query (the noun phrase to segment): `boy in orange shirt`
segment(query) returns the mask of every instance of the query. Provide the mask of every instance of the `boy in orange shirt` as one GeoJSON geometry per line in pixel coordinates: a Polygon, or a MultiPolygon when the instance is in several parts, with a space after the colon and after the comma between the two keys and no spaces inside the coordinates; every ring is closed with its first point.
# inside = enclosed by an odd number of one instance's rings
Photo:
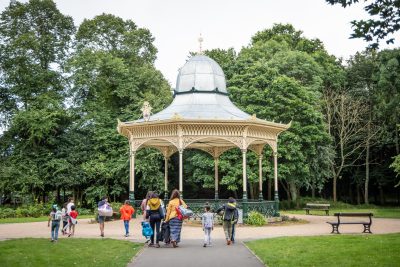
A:
{"type": "Polygon", "coordinates": [[[123,220],[125,229],[126,232],[125,237],[128,237],[129,235],[129,223],[132,216],[135,211],[133,207],[130,205],[130,201],[128,200],[126,200],[124,205],[120,208],[121,219],[123,220]]]}

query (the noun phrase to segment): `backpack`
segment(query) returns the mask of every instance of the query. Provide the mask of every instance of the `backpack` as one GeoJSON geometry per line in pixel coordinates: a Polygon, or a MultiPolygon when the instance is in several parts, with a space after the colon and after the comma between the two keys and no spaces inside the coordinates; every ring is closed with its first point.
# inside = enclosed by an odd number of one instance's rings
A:
{"type": "Polygon", "coordinates": [[[53,212],[52,216],[52,220],[57,221],[61,221],[62,219],[62,212],[58,210],[55,212],[53,212]]]}

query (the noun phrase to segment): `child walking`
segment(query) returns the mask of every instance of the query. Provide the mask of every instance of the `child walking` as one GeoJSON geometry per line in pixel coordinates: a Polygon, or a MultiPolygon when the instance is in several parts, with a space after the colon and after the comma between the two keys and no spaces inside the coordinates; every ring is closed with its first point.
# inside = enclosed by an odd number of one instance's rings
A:
{"type": "Polygon", "coordinates": [[[69,214],[69,223],[71,228],[69,235],[68,233],[68,237],[73,236],[75,231],[75,226],[77,223],[78,211],[77,213],[76,208],[73,204],[73,206],[71,206],[71,212],[69,214]]]}
{"type": "Polygon", "coordinates": [[[52,210],[49,215],[48,223],[48,227],[50,227],[50,220],[51,222],[51,242],[57,242],[58,240],[58,234],[61,218],[62,220],[62,214],[60,210],[59,212],[57,205],[53,205],[52,208],[52,210]]]}
{"type": "Polygon", "coordinates": [[[129,235],[129,223],[135,211],[133,207],[130,205],[130,201],[129,200],[125,200],[123,207],[122,205],[120,209],[121,219],[123,220],[125,229],[125,237],[128,237],[129,235]]]}
{"type": "Polygon", "coordinates": [[[210,207],[207,202],[207,204],[205,206],[205,213],[203,213],[202,218],[202,224],[203,230],[205,234],[203,247],[211,246],[211,233],[213,229],[214,225],[214,214],[210,212],[210,207]]]}

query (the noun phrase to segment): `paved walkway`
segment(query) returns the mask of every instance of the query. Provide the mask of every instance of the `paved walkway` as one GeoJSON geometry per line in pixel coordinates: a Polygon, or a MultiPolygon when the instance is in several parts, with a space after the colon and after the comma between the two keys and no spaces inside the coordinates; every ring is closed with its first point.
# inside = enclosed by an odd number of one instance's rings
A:
{"type": "Polygon", "coordinates": [[[147,267],[151,266],[174,267],[256,267],[264,267],[264,264],[245,247],[241,242],[233,245],[227,246],[224,240],[220,239],[214,241],[212,247],[202,247],[202,242],[197,240],[189,239],[182,242],[178,248],[166,247],[161,246],[161,248],[145,248],[144,251],[127,267],[147,267]]]}
{"type": "MultiPolygon", "coordinates": [[[[326,221],[334,221],[335,217],[307,215],[290,215],[302,219],[306,220],[310,223],[279,226],[270,225],[263,227],[248,227],[239,226],[236,231],[237,243],[232,246],[227,246],[224,241],[224,234],[221,226],[215,227],[212,236],[215,245],[211,248],[202,248],[203,233],[200,226],[186,225],[184,224],[182,232],[182,242],[179,248],[175,249],[171,248],[145,248],[142,252],[129,266],[139,267],[144,266],[155,266],[160,265],[164,267],[175,266],[173,267],[186,266],[194,267],[201,266],[228,266],[233,267],[238,266],[263,266],[258,260],[242,243],[243,241],[284,236],[303,236],[330,235],[331,227],[326,221]]],[[[49,238],[50,232],[46,222],[36,222],[34,223],[8,224],[0,224],[0,240],[29,237],[40,238],[49,238]]],[[[128,239],[123,236],[124,232],[122,221],[107,222],[105,226],[105,235],[107,238],[120,239],[126,239],[136,242],[144,242],[141,232],[140,219],[131,220],[131,235],[128,239]]],[[[374,234],[395,233],[400,233],[400,219],[391,219],[373,218],[371,229],[374,234]]],[[[76,227],[75,238],[101,238],[99,230],[98,224],[90,224],[88,219],[81,219],[76,227]]],[[[339,227],[342,234],[360,234],[363,229],[363,225],[344,225],[339,227]]]]}

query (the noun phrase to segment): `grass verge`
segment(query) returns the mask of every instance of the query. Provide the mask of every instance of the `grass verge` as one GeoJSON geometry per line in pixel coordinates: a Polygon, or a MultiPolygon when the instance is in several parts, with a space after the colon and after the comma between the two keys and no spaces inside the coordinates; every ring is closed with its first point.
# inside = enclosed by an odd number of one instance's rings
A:
{"type": "Polygon", "coordinates": [[[27,266],[31,267],[40,266],[104,266],[108,267],[113,266],[126,266],[129,261],[139,252],[143,244],[134,243],[127,241],[108,239],[81,239],[77,238],[71,239],[64,239],[60,240],[56,243],[52,243],[47,239],[39,239],[28,238],[24,239],[19,239],[0,241],[0,252],[1,266],[27,266]]]}
{"type": "MultiPolygon", "coordinates": [[[[35,218],[33,217],[13,218],[4,218],[0,219],[0,224],[13,223],[18,223],[37,222],[41,222],[46,221],[48,220],[48,216],[43,216],[35,218]]],[[[77,220],[82,219],[94,218],[94,215],[80,215],[77,220]]]]}
{"type": "Polygon", "coordinates": [[[247,246],[269,267],[295,266],[313,266],[317,267],[336,266],[351,266],[355,267],[362,266],[400,266],[400,255],[397,250],[400,246],[400,234],[387,234],[383,235],[343,235],[308,237],[291,237],[273,238],[247,242],[247,246]]]}

